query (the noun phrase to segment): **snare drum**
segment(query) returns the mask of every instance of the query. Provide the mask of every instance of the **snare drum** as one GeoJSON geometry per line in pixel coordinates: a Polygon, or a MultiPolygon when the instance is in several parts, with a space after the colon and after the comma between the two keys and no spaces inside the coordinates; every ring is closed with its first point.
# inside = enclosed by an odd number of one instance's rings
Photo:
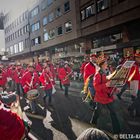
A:
{"type": "Polygon", "coordinates": [[[39,97],[39,93],[37,89],[33,89],[29,91],[28,90],[26,98],[29,100],[34,100],[39,97]]]}

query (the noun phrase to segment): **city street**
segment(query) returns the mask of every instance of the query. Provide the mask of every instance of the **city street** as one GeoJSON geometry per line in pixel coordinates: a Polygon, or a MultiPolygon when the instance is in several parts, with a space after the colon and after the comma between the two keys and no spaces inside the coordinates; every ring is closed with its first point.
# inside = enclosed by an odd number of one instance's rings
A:
{"type": "MultiPolygon", "coordinates": [[[[92,112],[86,104],[82,102],[81,94],[80,93],[80,89],[75,89],[75,93],[74,90],[74,84],[71,85],[69,97],[65,97],[63,93],[59,88],[57,84],[56,88],[57,86],[57,92],[53,96],[52,106],[49,106],[47,112],[47,116],[44,110],[43,103],[42,104],[40,100],[38,103],[37,112],[38,113],[34,115],[30,113],[26,113],[29,118],[32,122],[31,132],[37,139],[42,140],[76,140],[76,138],[80,135],[82,131],[90,127],[96,127],[94,126],[89,123],[91,118],[92,112]]],[[[127,112],[126,107],[129,102],[130,102],[127,93],[123,96],[123,100],[127,100],[125,101],[126,102],[122,101],[121,102],[117,100],[118,103],[116,104],[118,107],[117,112],[123,115],[124,119],[127,119],[127,121],[122,120],[121,116],[120,119],[119,117],[122,127],[123,133],[138,133],[140,128],[140,125],[139,120],[130,118],[130,117],[127,112]],[[121,108],[119,107],[122,106],[121,108]]],[[[99,119],[98,127],[104,130],[113,138],[113,134],[110,134],[111,130],[111,125],[107,110],[105,109],[100,118],[99,119]]],[[[22,100],[22,106],[25,105],[22,100]]],[[[79,85],[79,88],[81,85],[77,84],[77,86],[79,85]]]]}

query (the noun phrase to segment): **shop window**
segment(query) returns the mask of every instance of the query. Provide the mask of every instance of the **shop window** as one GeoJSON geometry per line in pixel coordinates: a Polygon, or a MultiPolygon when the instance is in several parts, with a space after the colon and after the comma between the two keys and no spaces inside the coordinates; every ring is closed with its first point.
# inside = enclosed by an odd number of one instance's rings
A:
{"type": "Polygon", "coordinates": [[[68,32],[72,31],[72,25],[71,21],[69,21],[65,23],[65,31],[68,32]]]}
{"type": "Polygon", "coordinates": [[[43,26],[47,25],[48,22],[47,17],[44,17],[43,20],[43,26]]]}
{"type": "Polygon", "coordinates": [[[98,0],[97,3],[97,12],[100,12],[107,8],[108,8],[109,4],[109,0],[98,0]]]}
{"type": "Polygon", "coordinates": [[[43,37],[44,35],[44,41],[48,41],[49,40],[49,36],[47,31],[46,33],[44,33],[43,37]]]}
{"type": "Polygon", "coordinates": [[[68,12],[70,9],[70,2],[68,0],[65,4],[64,2],[64,12],[68,12]]]}
{"type": "Polygon", "coordinates": [[[62,26],[61,26],[57,28],[57,35],[62,35],[63,34],[63,30],[62,26]]]}

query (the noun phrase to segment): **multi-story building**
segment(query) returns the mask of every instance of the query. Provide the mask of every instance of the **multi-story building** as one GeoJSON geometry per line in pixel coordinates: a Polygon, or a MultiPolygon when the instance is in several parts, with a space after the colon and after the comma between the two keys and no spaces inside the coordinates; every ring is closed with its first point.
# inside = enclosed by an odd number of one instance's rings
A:
{"type": "MultiPolygon", "coordinates": [[[[11,20],[7,21],[8,17],[10,17],[9,13],[5,19],[5,29],[6,49],[9,53],[10,51],[10,56],[11,58],[20,59],[25,59],[24,55],[26,54],[28,59],[29,53],[31,58],[41,55],[45,56],[49,56],[54,59],[58,59],[67,57],[71,57],[84,55],[84,50],[83,52],[84,45],[79,38],[79,41],[78,38],[79,27],[77,23],[77,15],[75,14],[77,11],[76,7],[77,1],[75,0],[57,0],[59,1],[53,0],[42,0],[37,2],[29,9],[28,10],[28,18],[19,22],[19,24],[14,26],[14,22],[16,25],[16,20],[11,22],[11,20]],[[30,26],[30,32],[22,33],[22,29],[24,31],[25,24],[30,26]],[[19,48],[20,42],[22,42],[23,46],[23,50],[19,52],[19,50],[17,53],[17,45],[19,48]],[[15,37],[15,33],[19,30],[19,33],[18,37],[15,37]],[[30,40],[30,43],[26,43],[27,40],[30,40]]],[[[21,17],[20,15],[19,20],[21,17]]]]}
{"type": "Polygon", "coordinates": [[[138,14],[140,10],[140,0],[131,1],[133,0],[39,0],[29,9],[20,16],[13,20],[11,18],[10,14],[6,15],[5,20],[5,30],[6,50],[10,53],[9,57],[17,59],[25,59],[25,54],[27,59],[41,55],[44,56],[49,56],[55,59],[84,56],[84,53],[97,52],[102,50],[106,50],[110,54],[124,51],[124,55],[128,51],[132,52],[140,46],[140,25],[139,27],[140,19],[140,15],[138,14]]]}
{"type": "Polygon", "coordinates": [[[20,56],[18,55],[25,57],[24,54],[29,55],[30,53],[30,48],[29,30],[28,12],[28,10],[27,9],[26,11],[14,18],[13,17],[12,13],[8,13],[5,17],[4,21],[5,37],[5,44],[6,50],[8,53],[8,57],[11,58],[16,59],[20,56]]]}
{"type": "Polygon", "coordinates": [[[140,25],[140,17],[139,13],[140,9],[140,1],[138,0],[79,0],[81,18],[80,22],[81,32],[81,36],[86,38],[89,42],[89,50],[91,50],[95,52],[103,50],[108,50],[108,53],[114,53],[115,51],[112,50],[116,50],[117,53],[118,52],[124,52],[124,56],[125,54],[126,56],[127,52],[132,53],[136,48],[140,47],[140,31],[139,33],[140,28],[139,23],[140,25]]]}
{"type": "Polygon", "coordinates": [[[81,44],[81,41],[77,41],[78,36],[78,32],[79,27],[77,23],[77,18],[76,11],[77,11],[76,7],[77,1],[75,0],[57,0],[59,1],[53,0],[42,0],[41,2],[36,4],[30,11],[30,27],[31,31],[30,38],[32,43],[31,44],[31,49],[34,54],[34,56],[37,55],[41,54],[42,55],[46,55],[50,56],[54,59],[64,58],[67,57],[80,56],[84,54],[83,50],[82,52],[83,44],[81,44]]]}

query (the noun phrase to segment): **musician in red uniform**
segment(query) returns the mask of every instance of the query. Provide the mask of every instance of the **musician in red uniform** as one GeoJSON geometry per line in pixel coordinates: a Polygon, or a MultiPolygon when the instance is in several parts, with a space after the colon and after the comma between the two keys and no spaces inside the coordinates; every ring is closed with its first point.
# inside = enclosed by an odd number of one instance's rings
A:
{"type": "Polygon", "coordinates": [[[17,93],[20,97],[21,94],[23,94],[23,89],[21,85],[21,80],[23,73],[24,75],[24,70],[22,68],[21,63],[17,63],[16,68],[13,73],[13,79],[15,82],[15,88],[17,92],[17,93]]]}
{"type": "Polygon", "coordinates": [[[25,131],[25,127],[23,122],[19,116],[17,114],[13,113],[10,111],[4,109],[1,102],[0,103],[0,140],[21,140],[24,136],[25,131]]]}
{"type": "Polygon", "coordinates": [[[51,105],[52,97],[52,88],[54,84],[53,77],[53,76],[48,65],[46,64],[44,64],[44,68],[42,72],[42,73],[39,78],[41,83],[43,84],[41,85],[45,87],[44,88],[45,94],[43,98],[44,100],[45,109],[47,104],[46,102],[46,98],[48,95],[49,99],[49,103],[48,101],[49,105],[51,105]]]}
{"type": "Polygon", "coordinates": [[[35,70],[37,71],[38,75],[40,75],[42,71],[42,69],[43,69],[40,61],[38,57],[37,59],[37,62],[35,64],[35,70]]]}
{"type": "Polygon", "coordinates": [[[87,63],[89,63],[89,58],[90,57],[86,56],[80,68],[80,72],[83,76],[84,72],[84,69],[87,63]]]}
{"type": "Polygon", "coordinates": [[[85,83],[87,78],[91,75],[95,74],[97,70],[96,69],[97,65],[96,64],[96,57],[98,57],[94,54],[93,53],[90,57],[90,62],[86,64],[86,66],[84,68],[84,76],[83,74],[84,78],[84,83],[85,83]]]}
{"type": "Polygon", "coordinates": [[[5,71],[4,72],[2,68],[0,68],[0,86],[4,89],[6,85],[7,81],[7,77],[5,71]]]}
{"type": "Polygon", "coordinates": [[[135,56],[135,61],[136,61],[134,66],[132,68],[131,73],[134,73],[134,75],[132,79],[133,80],[137,81],[134,83],[139,85],[137,85],[138,89],[136,94],[135,92],[136,97],[135,97],[133,102],[128,109],[130,111],[130,115],[134,115],[135,113],[134,112],[136,111],[136,115],[140,115],[140,107],[139,109],[140,103],[140,51],[137,50],[135,56]],[[135,74],[134,72],[135,70],[135,74]]]}
{"type": "Polygon", "coordinates": [[[93,123],[95,123],[96,124],[103,106],[106,106],[110,113],[110,115],[112,122],[113,130],[115,134],[119,134],[120,130],[120,126],[115,110],[113,106],[114,102],[114,99],[112,95],[111,94],[112,90],[113,90],[110,86],[110,80],[109,82],[106,78],[106,70],[108,69],[108,65],[105,58],[99,58],[98,61],[98,65],[99,63],[100,70],[95,74],[93,83],[96,93],[95,91],[95,95],[94,99],[96,103],[97,101],[97,110],[96,108],[95,113],[93,119],[93,123]]]}
{"type": "Polygon", "coordinates": [[[52,72],[54,80],[56,76],[56,75],[55,71],[54,66],[50,59],[47,57],[46,59],[46,63],[49,67],[51,72],[52,72]]]}
{"type": "Polygon", "coordinates": [[[59,69],[59,71],[58,75],[61,81],[61,82],[65,89],[65,96],[68,96],[68,89],[70,85],[70,81],[69,77],[72,73],[72,69],[68,66],[68,62],[66,61],[65,60],[64,66],[59,69]]]}
{"type": "MultiPolygon", "coordinates": [[[[28,91],[33,89],[37,89],[39,87],[40,83],[38,75],[35,71],[34,67],[35,66],[31,63],[28,68],[28,71],[22,76],[21,83],[23,87],[24,91],[24,92],[26,95],[28,91]]],[[[34,100],[30,102],[30,106],[31,106],[32,113],[35,113],[36,112],[35,105],[35,100],[34,100]]]]}

